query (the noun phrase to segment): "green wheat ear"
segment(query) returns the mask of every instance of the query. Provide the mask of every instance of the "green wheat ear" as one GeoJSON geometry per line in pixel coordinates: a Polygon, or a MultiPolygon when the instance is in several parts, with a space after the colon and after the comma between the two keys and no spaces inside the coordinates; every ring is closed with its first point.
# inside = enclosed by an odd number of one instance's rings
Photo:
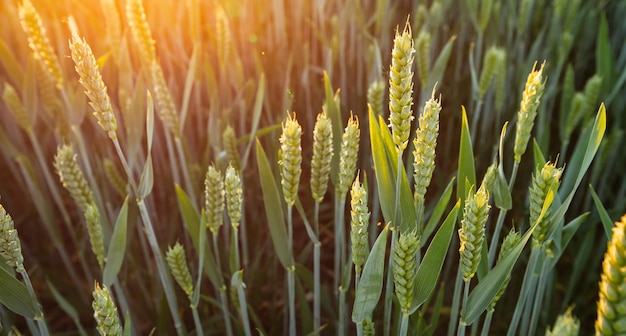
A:
{"type": "Polygon", "coordinates": [[[545,61],[537,71],[536,68],[536,62],[533,66],[533,69],[528,76],[522,96],[518,113],[514,146],[514,158],[515,162],[519,163],[526,149],[534,123],[537,114],[537,110],[544,90],[545,84],[543,80],[543,70],[545,65],[545,61]]]}
{"type": "Polygon", "coordinates": [[[89,205],[94,203],[92,192],[86,181],[83,173],[78,164],[76,155],[71,145],[64,145],[58,148],[57,153],[54,159],[54,165],[60,178],[60,180],[63,185],[69,192],[73,199],[83,212],[86,211],[89,205]]]}
{"type": "Polygon", "coordinates": [[[4,258],[8,265],[15,268],[20,273],[24,271],[23,260],[23,256],[21,250],[21,244],[19,239],[17,230],[15,229],[13,220],[0,203],[0,255],[4,258]]]}
{"type": "Polygon", "coordinates": [[[208,168],[205,179],[205,208],[207,220],[207,226],[212,234],[216,235],[223,222],[224,201],[225,193],[223,175],[216,169],[214,165],[210,165],[208,168]]]}
{"type": "Polygon", "coordinates": [[[355,266],[356,273],[360,274],[362,266],[364,265],[369,253],[369,242],[368,227],[370,215],[367,205],[368,196],[366,190],[357,178],[354,182],[351,189],[351,229],[350,233],[352,256],[352,261],[355,266]]]}
{"type": "Polygon", "coordinates": [[[432,36],[427,30],[422,30],[418,35],[415,43],[417,52],[416,55],[417,61],[418,75],[423,89],[425,87],[428,79],[430,68],[430,52],[432,40],[432,36]]]}
{"type": "Polygon", "coordinates": [[[327,190],[331,167],[331,163],[334,152],[333,143],[332,122],[325,112],[318,114],[316,123],[314,127],[313,136],[313,153],[311,161],[311,175],[310,182],[312,195],[316,202],[321,203],[327,190]]]}
{"type": "Polygon", "coordinates": [[[413,76],[412,67],[415,52],[413,40],[408,20],[401,35],[397,30],[394,40],[394,44],[392,52],[392,63],[390,68],[389,81],[389,106],[390,114],[389,118],[393,140],[399,152],[402,152],[407,146],[411,127],[412,115],[413,76]]]}
{"type": "Polygon", "coordinates": [[[372,108],[372,110],[376,116],[383,116],[383,108],[384,92],[386,87],[385,80],[380,79],[371,83],[368,89],[367,94],[367,99],[368,103],[372,108]]]}
{"type": "Polygon", "coordinates": [[[626,214],[617,222],[612,230],[612,235],[611,239],[608,243],[602,266],[603,270],[599,287],[599,299],[597,305],[597,319],[595,323],[595,327],[596,335],[620,335],[626,333],[626,296],[626,292],[624,289],[626,282],[626,214]]]}
{"type": "Polygon", "coordinates": [[[232,165],[235,170],[240,171],[241,169],[239,154],[237,147],[237,140],[236,136],[235,131],[229,124],[222,134],[222,138],[223,146],[226,152],[227,160],[232,165]]]}
{"type": "Polygon", "coordinates": [[[87,229],[89,237],[92,250],[97,259],[99,265],[102,270],[103,268],[105,259],[104,255],[105,251],[102,227],[100,219],[100,213],[97,207],[93,204],[89,204],[84,212],[85,220],[86,218],[87,229]]]}
{"type": "Polygon", "coordinates": [[[497,172],[498,167],[497,163],[494,161],[488,168],[485,174],[481,183],[481,187],[485,186],[484,187],[488,192],[493,193],[496,179],[498,171],[497,172]]]}
{"type": "Polygon", "coordinates": [[[546,336],[575,336],[579,335],[580,321],[576,317],[572,315],[572,311],[573,307],[570,306],[565,313],[559,315],[554,325],[551,329],[546,330],[546,336]]]}
{"type": "MultiPolygon", "coordinates": [[[[557,167],[554,163],[547,162],[543,167],[538,167],[532,178],[532,183],[529,192],[530,214],[530,224],[533,225],[538,219],[548,193],[552,188],[555,192],[559,184],[559,180],[562,174],[562,169],[557,167]]],[[[549,233],[551,212],[551,206],[544,215],[540,223],[533,233],[533,246],[541,246],[549,242],[549,233]]]]}
{"type": "MultiPolygon", "coordinates": [[[[521,239],[521,235],[512,228],[503,241],[501,246],[499,255],[496,264],[502,261],[513,249],[521,239]]],[[[495,306],[503,294],[506,289],[511,278],[509,274],[500,288],[489,306],[488,310],[492,312],[495,310],[495,306]]]]}
{"type": "Polygon", "coordinates": [[[281,158],[279,162],[281,177],[281,183],[285,201],[289,206],[293,206],[297,197],[299,182],[302,170],[301,166],[302,162],[302,152],[301,141],[302,129],[296,118],[294,112],[293,117],[289,114],[282,127],[283,130],[280,139],[281,146],[280,151],[281,158]]]}
{"type": "Polygon", "coordinates": [[[93,293],[93,301],[92,306],[94,313],[94,317],[96,321],[98,333],[103,336],[121,336],[123,332],[117,310],[115,305],[106,286],[101,287],[96,281],[93,293]]]}
{"type": "Polygon", "coordinates": [[[33,130],[32,123],[16,91],[10,84],[5,82],[4,87],[2,98],[6,105],[7,105],[8,109],[15,119],[17,123],[26,133],[31,134],[33,130]]]}
{"type": "Polygon", "coordinates": [[[346,126],[343,134],[340,154],[339,173],[339,182],[336,188],[339,195],[343,197],[347,192],[355,177],[356,167],[358,156],[360,136],[359,122],[357,116],[351,115],[346,126]]]}
{"type": "Polygon", "coordinates": [[[225,178],[225,188],[228,213],[232,227],[238,227],[241,220],[242,213],[243,193],[241,180],[239,172],[231,165],[229,165],[226,171],[225,178]]]}
{"type": "Polygon", "coordinates": [[[166,253],[166,260],[170,268],[171,272],[174,277],[176,281],[183,290],[187,296],[191,299],[194,291],[192,279],[189,270],[186,259],[184,247],[178,242],[173,247],[169,247],[166,253]]]}
{"type": "Polygon", "coordinates": [[[460,266],[464,281],[469,282],[474,276],[481,259],[481,250],[483,242],[485,238],[485,224],[488,218],[489,210],[489,195],[486,189],[482,187],[474,194],[472,189],[465,201],[464,213],[461,223],[461,227],[458,231],[460,242],[460,266]]]}
{"type": "Polygon", "coordinates": [[[395,246],[393,253],[393,276],[395,292],[402,310],[403,314],[408,315],[411,305],[413,294],[413,290],[417,268],[417,257],[416,253],[420,244],[419,238],[415,230],[402,232],[395,246]]]}
{"type": "Polygon", "coordinates": [[[441,109],[441,99],[437,100],[434,96],[435,90],[435,88],[431,97],[425,104],[424,111],[419,118],[419,127],[416,131],[416,137],[414,141],[414,160],[413,164],[414,170],[414,182],[415,186],[414,199],[417,205],[424,204],[424,198],[428,187],[430,183],[435,166],[435,153],[439,128],[439,117],[441,109]]]}
{"type": "Polygon", "coordinates": [[[113,111],[109,96],[107,93],[107,88],[103,81],[94,55],[90,47],[84,39],[73,36],[69,44],[72,58],[75,64],[75,69],[80,77],[79,81],[83,86],[85,90],[85,94],[89,97],[90,103],[93,109],[93,114],[97,119],[100,126],[107,134],[111,140],[117,140],[117,121],[113,111]]]}

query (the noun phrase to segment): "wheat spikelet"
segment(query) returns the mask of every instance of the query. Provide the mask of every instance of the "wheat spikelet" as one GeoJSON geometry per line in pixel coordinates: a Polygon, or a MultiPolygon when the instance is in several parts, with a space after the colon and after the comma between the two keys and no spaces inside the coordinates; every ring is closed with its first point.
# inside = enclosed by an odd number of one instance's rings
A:
{"type": "Polygon", "coordinates": [[[107,32],[108,43],[113,56],[113,59],[117,61],[119,54],[119,48],[122,44],[122,32],[121,27],[120,14],[117,6],[114,0],[100,0],[101,7],[104,14],[105,24],[107,32]]]}
{"type": "Polygon", "coordinates": [[[587,99],[586,100],[587,103],[584,108],[584,119],[590,119],[593,115],[597,107],[596,102],[599,96],[603,80],[601,76],[595,73],[586,83],[584,89],[584,93],[587,99]]]}
{"type": "Polygon", "coordinates": [[[227,159],[235,170],[240,171],[241,167],[239,153],[237,147],[237,140],[236,136],[235,131],[229,124],[224,131],[222,135],[222,140],[224,148],[226,152],[227,159]]]}
{"type": "MultiPolygon", "coordinates": [[[[521,239],[521,235],[516,231],[513,228],[507,235],[504,239],[501,246],[499,255],[496,264],[502,261],[513,249],[521,239]]],[[[493,299],[488,309],[492,312],[495,310],[495,306],[503,294],[506,289],[511,278],[509,274],[493,299]]]]}
{"type": "Polygon", "coordinates": [[[30,118],[26,112],[18,95],[14,88],[10,84],[5,82],[4,87],[3,93],[2,97],[9,110],[15,119],[18,125],[26,132],[30,134],[33,130],[32,122],[31,122],[30,118]]]}
{"type": "Polygon", "coordinates": [[[419,118],[419,126],[416,132],[416,137],[414,140],[414,160],[413,164],[414,170],[414,182],[415,186],[414,197],[415,203],[423,205],[426,192],[431,180],[435,165],[435,152],[439,128],[439,116],[441,109],[441,99],[438,100],[434,98],[434,94],[435,90],[433,88],[433,93],[431,97],[425,104],[424,111],[419,118]]]}
{"type": "Polygon", "coordinates": [[[626,214],[615,225],[612,230],[612,235],[610,240],[607,245],[607,248],[602,265],[603,270],[599,287],[599,299],[597,305],[597,319],[595,323],[595,327],[596,335],[620,335],[626,333],[626,311],[624,308],[626,305],[626,294],[623,289],[626,283],[626,259],[625,255],[626,247],[626,214]]]}
{"type": "Polygon", "coordinates": [[[489,196],[487,191],[482,187],[474,194],[472,189],[465,201],[464,212],[463,218],[461,222],[461,227],[458,231],[460,242],[460,266],[464,281],[469,282],[474,275],[480,262],[482,245],[485,237],[485,224],[487,220],[489,212],[489,196]]]}
{"type": "Polygon", "coordinates": [[[487,51],[484,56],[483,61],[483,66],[479,78],[479,95],[481,101],[483,99],[494,77],[495,70],[498,58],[499,58],[500,49],[495,46],[491,46],[487,51]]]}
{"type": "Polygon", "coordinates": [[[47,75],[58,89],[62,88],[64,82],[61,69],[58,61],[46,32],[46,28],[44,27],[40,16],[30,0],[23,0],[18,12],[20,23],[24,32],[27,36],[29,46],[35,58],[43,67],[47,75]]]}
{"type": "Polygon", "coordinates": [[[127,194],[127,183],[117,169],[112,161],[107,158],[105,158],[103,163],[104,167],[104,171],[108,181],[114,189],[120,196],[125,197],[127,194]]]}
{"type": "Polygon", "coordinates": [[[175,104],[170,91],[165,81],[163,71],[158,62],[154,61],[151,64],[151,72],[153,84],[153,88],[155,95],[155,100],[159,117],[166,127],[172,134],[176,138],[180,138],[180,123],[175,104]]]}
{"type": "Polygon", "coordinates": [[[370,214],[367,206],[368,194],[357,177],[354,182],[351,189],[351,227],[350,236],[351,240],[352,260],[358,275],[361,271],[361,269],[365,262],[369,253],[369,237],[368,230],[370,214]]]}
{"type": "Polygon", "coordinates": [[[527,78],[521,101],[516,128],[514,148],[514,160],[519,163],[521,161],[521,157],[526,150],[527,145],[534,123],[541,97],[543,93],[545,84],[542,80],[542,75],[545,64],[545,61],[538,70],[535,70],[537,64],[533,65],[533,69],[527,78]]]}
{"type": "Polygon", "coordinates": [[[166,260],[170,268],[171,272],[174,277],[176,281],[183,290],[187,296],[191,299],[194,289],[192,280],[187,263],[184,248],[181,244],[177,242],[173,247],[169,247],[166,253],[166,260]]]}
{"type": "Polygon", "coordinates": [[[360,136],[359,122],[356,116],[351,115],[346,126],[342,137],[342,141],[340,153],[340,157],[338,183],[336,187],[339,195],[343,197],[347,192],[354,179],[358,156],[360,136]]]}
{"type": "Polygon", "coordinates": [[[368,89],[367,94],[367,99],[369,106],[371,106],[373,112],[375,116],[383,116],[383,107],[384,93],[386,86],[384,80],[380,79],[371,83],[368,89]]]}
{"type": "Polygon", "coordinates": [[[97,119],[100,126],[106,132],[110,139],[115,141],[117,138],[117,121],[111,105],[110,99],[107,93],[107,88],[102,79],[96,60],[90,47],[84,39],[74,36],[70,41],[69,45],[72,58],[75,64],[75,68],[80,77],[79,81],[85,89],[85,94],[90,98],[90,104],[94,110],[93,114],[97,119]]]}
{"type": "Polygon", "coordinates": [[[63,145],[58,148],[55,157],[54,165],[61,182],[65,188],[69,191],[72,197],[77,204],[83,211],[87,210],[88,205],[94,203],[92,193],[78,164],[76,155],[72,147],[68,145],[63,145]]]}
{"type": "Polygon", "coordinates": [[[492,193],[494,192],[495,180],[497,176],[498,172],[498,166],[496,162],[493,162],[488,168],[485,174],[481,183],[481,187],[485,186],[484,187],[488,192],[492,193]]]}
{"type": "Polygon", "coordinates": [[[546,330],[546,336],[575,336],[579,335],[580,321],[576,317],[572,315],[572,306],[570,306],[565,313],[558,316],[553,327],[546,330]]]}
{"type": "Polygon", "coordinates": [[[507,57],[506,50],[500,48],[500,53],[498,53],[498,57],[496,60],[494,79],[495,98],[494,98],[496,109],[498,110],[502,109],[504,103],[505,95],[506,82],[507,70],[507,57]]]}
{"type": "Polygon", "coordinates": [[[311,173],[310,184],[313,197],[316,202],[321,203],[327,190],[332,158],[334,153],[333,142],[332,123],[329,117],[323,112],[318,114],[313,133],[313,153],[311,161],[311,173]]]}
{"type": "Polygon", "coordinates": [[[105,251],[104,245],[104,241],[99,211],[95,204],[89,204],[84,212],[85,217],[87,226],[87,230],[93,252],[97,259],[99,265],[102,270],[103,268],[105,259],[104,255],[105,251]]]}
{"type": "MultiPolygon", "coordinates": [[[[529,192],[530,214],[530,225],[534,225],[539,217],[546,197],[549,191],[554,188],[554,192],[558,187],[560,178],[562,174],[562,169],[556,167],[554,163],[547,162],[543,167],[538,167],[532,178],[532,183],[529,192]]],[[[547,231],[550,229],[551,206],[544,215],[540,223],[533,233],[533,246],[540,246],[547,242],[550,232],[547,231]]]]}
{"type": "Polygon", "coordinates": [[[426,30],[421,30],[415,42],[416,46],[416,55],[418,72],[418,76],[420,80],[422,87],[425,87],[428,79],[430,68],[430,52],[432,39],[432,35],[426,30]]]}
{"type": "Polygon", "coordinates": [[[293,117],[289,114],[282,126],[282,133],[280,139],[281,146],[280,149],[280,161],[279,161],[281,177],[281,183],[285,201],[289,206],[293,206],[297,197],[298,187],[301,171],[302,156],[301,139],[302,129],[296,118],[294,112],[293,117]]]}
{"type": "Polygon", "coordinates": [[[101,287],[96,281],[93,293],[93,299],[92,306],[94,313],[94,317],[96,321],[98,333],[103,336],[121,336],[123,332],[118,314],[117,309],[106,286],[101,287]]]}
{"type": "Polygon", "coordinates": [[[223,223],[224,199],[225,194],[223,177],[221,173],[216,169],[214,165],[210,165],[208,168],[205,179],[205,208],[207,219],[207,226],[212,233],[217,235],[217,232],[223,223]]]}
{"type": "Polygon", "coordinates": [[[375,334],[375,325],[371,318],[367,317],[369,318],[365,318],[363,322],[363,336],[374,336],[375,334]]]}
{"type": "Polygon", "coordinates": [[[242,195],[243,191],[239,172],[230,164],[226,170],[225,179],[225,188],[228,214],[231,222],[231,226],[238,227],[241,220],[242,212],[242,205],[243,199],[242,195]]]}
{"type": "Polygon", "coordinates": [[[417,270],[417,264],[416,253],[420,245],[418,236],[415,230],[401,233],[393,251],[393,276],[395,291],[397,297],[403,314],[408,315],[411,305],[413,294],[413,289],[415,282],[415,278],[417,270]]]}
{"type": "Polygon", "coordinates": [[[17,230],[15,229],[13,220],[0,203],[0,254],[9,266],[16,268],[16,271],[20,273],[24,271],[23,262],[23,256],[21,250],[21,245],[17,230]]]}
{"type": "Polygon", "coordinates": [[[390,114],[389,118],[393,140],[399,152],[403,151],[407,145],[411,126],[411,122],[413,118],[412,113],[413,76],[412,67],[415,50],[413,46],[413,40],[410,27],[407,20],[404,30],[401,35],[397,30],[394,40],[394,46],[392,52],[392,63],[389,74],[389,106],[390,114]]]}
{"type": "Polygon", "coordinates": [[[158,59],[156,57],[155,44],[147,19],[144,7],[143,8],[142,0],[128,0],[126,3],[126,15],[129,26],[130,26],[133,39],[139,50],[142,62],[149,66],[158,59]]]}

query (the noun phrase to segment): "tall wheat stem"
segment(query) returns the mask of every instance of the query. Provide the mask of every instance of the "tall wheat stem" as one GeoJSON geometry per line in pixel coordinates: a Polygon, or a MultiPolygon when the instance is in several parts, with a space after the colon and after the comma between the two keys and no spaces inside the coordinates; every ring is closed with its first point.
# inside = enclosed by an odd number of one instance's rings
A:
{"type": "Polygon", "coordinates": [[[320,203],[316,201],[315,203],[314,216],[314,227],[316,236],[318,241],[314,243],[314,326],[313,330],[316,331],[320,328],[321,314],[320,302],[321,298],[320,287],[320,275],[321,243],[319,240],[319,219],[320,203]]]}
{"type": "MultiPolygon", "coordinates": [[[[233,335],[232,327],[230,319],[230,315],[228,309],[228,303],[226,295],[227,288],[224,284],[219,290],[222,314],[224,318],[224,321],[226,329],[226,334],[229,336],[233,335]]],[[[217,231],[212,234],[213,246],[213,252],[215,257],[216,267],[221,273],[221,266],[220,255],[218,245],[218,236],[217,231]]]]}

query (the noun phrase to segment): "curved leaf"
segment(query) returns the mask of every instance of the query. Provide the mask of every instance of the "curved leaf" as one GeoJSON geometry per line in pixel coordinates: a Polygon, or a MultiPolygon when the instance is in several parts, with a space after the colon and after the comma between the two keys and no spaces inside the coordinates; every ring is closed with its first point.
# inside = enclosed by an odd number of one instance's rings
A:
{"type": "Polygon", "coordinates": [[[352,321],[356,323],[362,322],[365,318],[370,317],[376,306],[380,298],[383,284],[386,249],[389,224],[387,224],[375,242],[364,266],[361,278],[357,287],[352,315],[352,321]]]}
{"type": "Polygon", "coordinates": [[[126,249],[127,235],[128,198],[128,196],[125,200],[123,205],[119,212],[109,246],[107,253],[106,264],[103,273],[103,284],[108,287],[115,282],[122,265],[126,249]]]}
{"type": "Polygon", "coordinates": [[[287,235],[281,199],[268,159],[262,146],[257,138],[256,152],[259,175],[263,194],[263,198],[268,226],[276,253],[283,267],[287,268],[292,267],[294,263],[293,256],[288,247],[287,240],[287,235]]]}
{"type": "Polygon", "coordinates": [[[28,291],[25,285],[14,277],[6,270],[4,268],[0,267],[0,292],[0,303],[1,303],[10,310],[18,314],[28,318],[33,319],[35,316],[36,311],[28,291]]]}
{"type": "Polygon", "coordinates": [[[461,204],[459,199],[438,231],[435,235],[417,271],[412,302],[409,314],[413,314],[432,294],[437,285],[439,276],[441,272],[454,230],[459,209],[461,204]]]}
{"type": "Polygon", "coordinates": [[[464,204],[465,198],[467,197],[469,190],[468,186],[470,187],[476,185],[475,168],[474,159],[471,139],[466,111],[464,106],[462,106],[462,122],[459,153],[459,161],[457,177],[457,198],[461,200],[461,204],[464,204]],[[465,182],[469,181],[469,183],[465,182]]]}

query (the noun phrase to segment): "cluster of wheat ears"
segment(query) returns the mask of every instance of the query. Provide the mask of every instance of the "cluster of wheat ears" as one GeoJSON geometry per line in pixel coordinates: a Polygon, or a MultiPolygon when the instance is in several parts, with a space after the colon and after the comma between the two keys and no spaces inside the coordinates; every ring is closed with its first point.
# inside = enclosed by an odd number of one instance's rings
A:
{"type": "MultiPolygon", "coordinates": [[[[449,314],[448,334],[489,334],[492,316],[513,275],[513,269],[530,240],[530,253],[507,334],[537,334],[548,277],[587,213],[566,222],[564,216],[602,140],[606,125],[606,108],[601,104],[595,119],[582,136],[588,143],[576,151],[576,165],[566,167],[575,178],[561,187],[564,164],[546,160],[539,147],[534,145],[532,159],[535,170],[530,178],[518,179],[518,168],[527,150],[546,83],[545,62],[532,68],[525,83],[515,125],[511,173],[505,173],[512,153],[506,146],[507,122],[502,127],[498,153],[480,181],[476,176],[470,127],[463,107],[457,173],[437,200],[429,199],[427,191],[436,172],[435,159],[441,112],[452,113],[459,108],[443,105],[445,93],[432,85],[430,98],[413,105],[414,59],[422,88],[428,84],[428,57],[415,51],[428,49],[429,37],[421,34],[414,39],[408,21],[404,28],[397,29],[391,54],[388,80],[374,80],[369,89],[367,123],[351,114],[345,124],[337,94],[330,93],[314,123],[310,164],[310,195],[303,187],[303,130],[294,111],[282,123],[277,162],[271,162],[260,140],[256,140],[256,180],[262,192],[266,221],[256,217],[255,225],[267,226],[275,253],[286,274],[284,334],[327,333],[326,327],[343,336],[355,328],[358,335],[389,334],[434,334],[444,298],[443,291],[434,296],[446,264],[457,268],[449,314]],[[529,218],[525,227],[505,222],[507,212],[514,207],[510,193],[515,182],[528,182],[529,218]],[[307,234],[313,251],[312,273],[304,278],[294,236],[296,230],[307,234]],[[322,245],[321,212],[329,209],[327,197],[334,199],[331,229],[335,246],[322,245]],[[333,253],[332,285],[322,285],[322,253],[333,253]],[[376,194],[385,223],[373,223],[370,206],[371,192],[376,194]],[[337,306],[333,322],[323,318],[323,300],[337,306]],[[373,166],[373,177],[358,169],[360,152],[373,166]],[[298,313],[308,309],[313,308],[312,321],[304,321],[298,313]],[[303,209],[303,197],[313,198],[314,210],[303,209]],[[310,289],[310,300],[300,298],[303,288],[310,289]],[[450,203],[455,183],[458,200],[450,203]],[[361,139],[363,125],[367,125],[367,139],[361,139]],[[388,85],[388,112],[383,100],[388,85]],[[488,229],[490,216],[496,225],[488,229]],[[334,185],[334,196],[327,190],[334,185]]],[[[236,131],[229,126],[222,133],[223,153],[228,164],[210,164],[205,170],[203,195],[198,193],[192,167],[187,167],[187,147],[181,117],[188,107],[178,110],[155,50],[155,44],[141,0],[126,0],[126,16],[147,84],[147,92],[143,99],[145,129],[140,131],[145,148],[130,148],[118,133],[119,116],[129,112],[116,111],[91,48],[70,17],[69,49],[74,66],[99,126],[111,142],[118,161],[102,160],[110,184],[125,199],[113,221],[105,214],[112,203],[103,200],[92,171],[89,148],[102,144],[90,143],[63,111],[71,104],[67,83],[37,10],[29,0],[20,3],[18,16],[42,79],[41,97],[57,124],[60,142],[52,163],[44,159],[30,113],[17,90],[5,81],[2,99],[33,147],[55,204],[67,225],[69,240],[78,241],[60,183],[73,200],[86,231],[100,276],[93,276],[93,315],[100,335],[136,334],[129,302],[131,294],[118,279],[127,249],[130,216],[141,218],[140,238],[147,259],[153,266],[176,334],[185,335],[189,327],[180,311],[191,309],[195,333],[253,334],[255,309],[247,301],[246,281],[254,281],[255,274],[246,273],[246,238],[241,232],[246,210],[242,170],[254,141],[251,133],[245,161],[241,159],[236,131]],[[166,251],[158,236],[155,203],[150,198],[155,184],[161,183],[153,167],[153,144],[156,138],[170,150],[180,213],[187,229],[166,251]],[[208,277],[218,299],[209,299],[222,317],[212,326],[201,305],[208,305],[202,284],[208,277]],[[188,264],[188,248],[194,248],[196,260],[188,264]],[[155,127],[155,112],[163,127],[155,127]]],[[[7,267],[0,267],[0,304],[24,318],[32,334],[49,335],[48,322],[25,267],[20,240],[12,218],[0,204],[0,255],[7,267]]],[[[625,332],[626,216],[614,226],[604,261],[595,333],[611,335],[625,332]]],[[[485,55],[486,65],[478,79],[481,97],[494,85],[496,106],[502,106],[504,92],[497,75],[505,65],[506,54],[499,48],[491,48],[485,55]]],[[[568,309],[546,333],[553,335],[576,335],[580,324],[568,309]]],[[[45,226],[68,272],[76,273],[55,229],[45,226]]],[[[80,334],[87,334],[78,313],[65,301],[62,308],[71,315],[80,334]]],[[[119,14],[112,0],[102,0],[102,6],[113,6],[107,13],[119,14]]],[[[133,94],[122,90],[120,96],[133,94]]]]}

